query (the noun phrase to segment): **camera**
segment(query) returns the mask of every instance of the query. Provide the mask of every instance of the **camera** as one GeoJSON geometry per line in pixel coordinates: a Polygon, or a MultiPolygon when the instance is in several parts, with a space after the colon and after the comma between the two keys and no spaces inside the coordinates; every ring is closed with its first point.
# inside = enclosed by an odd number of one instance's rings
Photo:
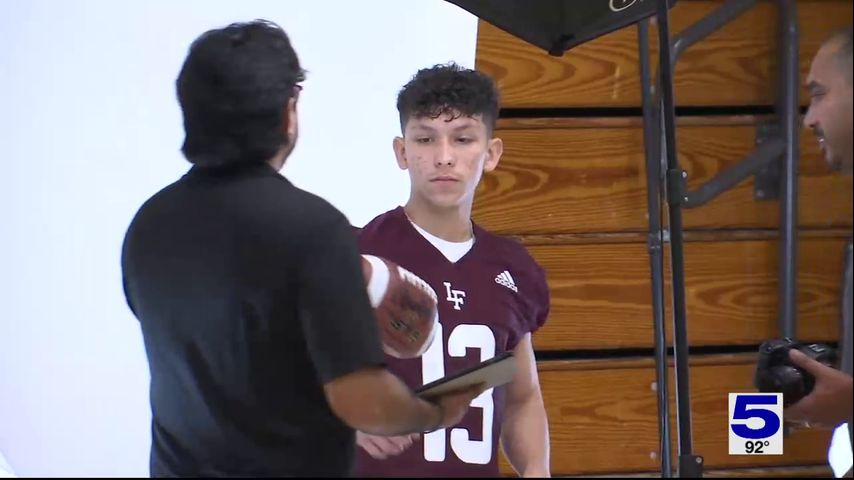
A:
{"type": "Polygon", "coordinates": [[[815,379],[811,374],[792,363],[789,358],[789,351],[793,349],[798,350],[810,358],[831,367],[835,368],[837,360],[836,351],[828,345],[820,344],[803,344],[787,338],[766,341],[760,346],[757,365],[754,380],[755,387],[762,393],[783,393],[783,407],[788,407],[811,393],[814,387],[815,379]]]}

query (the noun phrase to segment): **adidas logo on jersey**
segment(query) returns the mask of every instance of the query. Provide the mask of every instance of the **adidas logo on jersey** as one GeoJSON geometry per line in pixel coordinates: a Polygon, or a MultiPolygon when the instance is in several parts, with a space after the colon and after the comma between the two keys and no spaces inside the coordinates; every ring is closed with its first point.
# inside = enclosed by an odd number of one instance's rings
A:
{"type": "Polygon", "coordinates": [[[506,270],[501,273],[495,278],[495,282],[512,290],[518,294],[518,289],[509,271],[506,270]]]}

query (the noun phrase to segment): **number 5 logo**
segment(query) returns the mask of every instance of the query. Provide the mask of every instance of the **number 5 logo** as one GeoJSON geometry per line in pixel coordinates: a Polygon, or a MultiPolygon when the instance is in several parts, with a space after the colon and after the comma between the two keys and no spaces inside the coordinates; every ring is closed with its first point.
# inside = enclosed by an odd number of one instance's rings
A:
{"type": "Polygon", "coordinates": [[[779,405],[778,399],[772,395],[738,395],[735,399],[735,404],[732,411],[731,428],[735,434],[744,439],[764,439],[770,437],[780,429],[781,423],[779,415],[773,409],[763,408],[749,408],[753,406],[774,406],[779,405]],[[761,428],[751,428],[746,422],[754,418],[760,419],[764,422],[761,428]],[[735,420],[744,420],[745,423],[734,423],[735,420]]]}

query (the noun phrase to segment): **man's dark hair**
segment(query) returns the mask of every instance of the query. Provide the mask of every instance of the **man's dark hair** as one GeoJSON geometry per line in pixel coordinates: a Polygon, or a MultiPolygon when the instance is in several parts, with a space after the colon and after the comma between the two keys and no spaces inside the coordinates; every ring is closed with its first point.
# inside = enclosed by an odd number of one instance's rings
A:
{"type": "Polygon", "coordinates": [[[852,82],[852,57],[852,27],[848,26],[837,31],[831,36],[828,42],[833,41],[838,42],[839,47],[834,57],[838,67],[842,69],[843,74],[850,83],[852,82]]]}
{"type": "Polygon", "coordinates": [[[176,82],[178,98],[183,112],[186,137],[181,150],[191,163],[201,166],[222,166],[267,162],[287,143],[285,105],[295,93],[295,86],[304,79],[304,72],[287,35],[278,25],[263,19],[246,23],[235,23],[223,28],[208,31],[194,41],[176,82]]]}
{"type": "Polygon", "coordinates": [[[494,130],[499,111],[499,95],[496,85],[490,77],[478,71],[464,68],[454,63],[450,63],[419,70],[413,78],[399,92],[397,103],[402,131],[410,118],[426,117],[437,118],[446,114],[452,117],[481,115],[490,135],[494,130]]]}

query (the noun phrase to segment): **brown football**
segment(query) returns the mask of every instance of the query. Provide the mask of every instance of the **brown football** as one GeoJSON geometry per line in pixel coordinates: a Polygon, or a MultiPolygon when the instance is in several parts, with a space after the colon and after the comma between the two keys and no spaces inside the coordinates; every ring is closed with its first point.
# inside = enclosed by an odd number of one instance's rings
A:
{"type": "Polygon", "coordinates": [[[432,343],[438,321],[437,296],[435,292],[424,280],[390,260],[371,255],[362,255],[362,264],[369,295],[379,327],[383,347],[386,353],[397,358],[413,358],[421,356],[432,343]]]}

